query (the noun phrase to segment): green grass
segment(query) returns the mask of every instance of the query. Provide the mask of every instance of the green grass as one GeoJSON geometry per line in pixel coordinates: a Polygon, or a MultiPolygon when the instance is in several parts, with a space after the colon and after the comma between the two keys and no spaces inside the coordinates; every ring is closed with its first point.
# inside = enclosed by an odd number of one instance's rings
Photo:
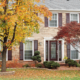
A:
{"type": "Polygon", "coordinates": [[[53,71],[55,70],[51,70],[37,69],[7,69],[7,71],[15,71],[15,74],[13,75],[4,76],[0,76],[0,80],[80,80],[80,71],[75,70],[75,71],[70,70],[60,71],[57,70],[53,71]]]}

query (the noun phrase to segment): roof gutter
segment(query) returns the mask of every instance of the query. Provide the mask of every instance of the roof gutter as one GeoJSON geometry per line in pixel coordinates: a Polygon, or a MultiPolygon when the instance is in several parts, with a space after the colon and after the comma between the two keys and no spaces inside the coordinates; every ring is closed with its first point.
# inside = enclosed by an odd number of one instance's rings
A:
{"type": "Polygon", "coordinates": [[[67,11],[80,11],[80,9],[75,9],[77,10],[73,9],[48,9],[52,11],[52,10],[56,10],[67,11]]]}

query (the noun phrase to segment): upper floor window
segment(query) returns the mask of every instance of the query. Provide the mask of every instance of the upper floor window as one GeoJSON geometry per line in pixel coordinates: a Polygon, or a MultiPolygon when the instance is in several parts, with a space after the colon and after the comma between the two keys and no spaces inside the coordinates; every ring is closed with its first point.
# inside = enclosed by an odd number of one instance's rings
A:
{"type": "Polygon", "coordinates": [[[71,12],[70,17],[70,21],[76,21],[78,24],[79,20],[79,14],[72,14],[71,12]]]}
{"type": "Polygon", "coordinates": [[[53,13],[52,18],[53,19],[49,20],[49,27],[57,27],[58,25],[58,14],[57,13],[53,13]]]}

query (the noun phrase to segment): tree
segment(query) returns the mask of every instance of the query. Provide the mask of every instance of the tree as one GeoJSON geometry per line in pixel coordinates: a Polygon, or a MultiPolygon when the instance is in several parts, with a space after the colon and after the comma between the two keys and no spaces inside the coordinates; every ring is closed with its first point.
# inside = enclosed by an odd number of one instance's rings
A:
{"type": "Polygon", "coordinates": [[[35,63],[36,66],[36,61],[41,62],[41,58],[40,53],[39,51],[35,51],[34,54],[34,56],[32,56],[32,59],[35,63]]]}
{"type": "Polygon", "coordinates": [[[59,28],[59,30],[56,36],[54,37],[55,39],[60,39],[60,38],[63,38],[65,40],[66,43],[70,43],[74,48],[79,51],[76,47],[80,47],[78,44],[80,44],[80,23],[78,23],[74,21],[65,25],[66,25],[59,28]],[[79,43],[77,44],[77,43],[79,43]]]}
{"type": "Polygon", "coordinates": [[[39,2],[39,0],[0,0],[0,41],[2,44],[2,66],[1,71],[4,72],[6,71],[6,53],[7,49],[10,49],[12,45],[13,45],[22,41],[23,43],[25,38],[26,37],[30,37],[33,33],[34,32],[38,33],[39,31],[39,23],[37,22],[42,22],[43,24],[43,22],[40,17],[39,17],[35,14],[39,13],[43,14],[46,17],[51,17],[52,15],[52,14],[48,9],[48,8],[43,5],[37,6],[39,5],[35,4],[35,2],[39,2]]]}

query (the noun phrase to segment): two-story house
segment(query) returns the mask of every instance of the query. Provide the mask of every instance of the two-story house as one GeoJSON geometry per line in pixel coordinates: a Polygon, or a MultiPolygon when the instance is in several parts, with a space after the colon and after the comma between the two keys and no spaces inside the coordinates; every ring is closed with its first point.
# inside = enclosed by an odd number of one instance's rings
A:
{"type": "Polygon", "coordinates": [[[27,38],[26,36],[25,40],[27,41],[26,45],[25,43],[20,43],[20,46],[14,46],[13,45],[12,50],[11,50],[7,52],[7,60],[9,61],[13,60],[14,57],[20,61],[21,62],[25,64],[25,63],[29,64],[27,63],[33,63],[33,60],[32,62],[31,57],[35,54],[33,53],[37,50],[41,51],[40,52],[42,62],[45,61],[55,61],[62,62],[65,56],[66,56],[71,59],[75,60],[79,60],[80,58],[80,53],[76,50],[70,45],[65,44],[65,41],[63,39],[55,40],[54,37],[55,36],[57,35],[58,29],[60,27],[72,21],[77,21],[79,24],[80,20],[80,0],[45,0],[45,2],[41,1],[38,5],[44,5],[49,8],[49,9],[52,13],[52,20],[50,20],[42,15],[43,14],[38,14],[38,15],[44,22],[44,24],[40,23],[40,25],[39,34],[34,33],[32,36],[32,37],[27,38]]]}

